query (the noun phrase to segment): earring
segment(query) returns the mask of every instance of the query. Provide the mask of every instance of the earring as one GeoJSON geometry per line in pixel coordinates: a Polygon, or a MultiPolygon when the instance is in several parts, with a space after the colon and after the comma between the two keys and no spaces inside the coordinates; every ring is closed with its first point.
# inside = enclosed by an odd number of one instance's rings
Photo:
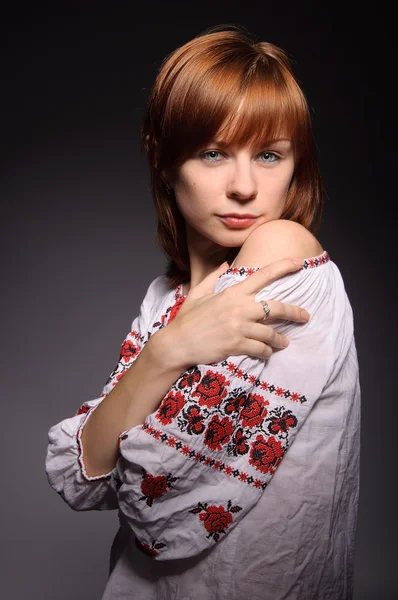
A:
{"type": "Polygon", "coordinates": [[[170,194],[172,193],[173,189],[169,186],[167,182],[165,182],[165,186],[167,194],[171,195],[170,194]]]}

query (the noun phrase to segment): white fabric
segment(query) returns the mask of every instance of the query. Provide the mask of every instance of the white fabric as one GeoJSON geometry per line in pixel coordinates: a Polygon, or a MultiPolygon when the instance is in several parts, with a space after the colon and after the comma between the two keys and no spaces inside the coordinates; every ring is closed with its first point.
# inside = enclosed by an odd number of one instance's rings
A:
{"type": "MultiPolygon", "coordinates": [[[[306,308],[312,316],[307,324],[273,322],[277,330],[286,334],[291,344],[265,361],[238,355],[213,365],[198,365],[185,373],[173,384],[157,411],[148,416],[144,423],[119,434],[120,458],[112,472],[91,480],[85,473],[80,437],[84,422],[134,361],[150,336],[174,317],[181,303],[180,288],[169,290],[164,276],[154,279],[122,348],[120,360],[99,398],[85,403],[78,414],[51,427],[45,467],[50,485],[76,510],[119,508],[120,528],[112,549],[111,574],[102,600],[133,598],[145,600],[165,599],[238,600],[246,595],[252,599],[348,600],[352,597],[354,550],[359,488],[360,394],[352,312],[338,268],[326,254],[307,260],[303,269],[282,278],[258,292],[256,299],[277,299],[306,308]]],[[[255,269],[233,268],[219,278],[214,291],[218,292],[250,275],[255,269]]]]}

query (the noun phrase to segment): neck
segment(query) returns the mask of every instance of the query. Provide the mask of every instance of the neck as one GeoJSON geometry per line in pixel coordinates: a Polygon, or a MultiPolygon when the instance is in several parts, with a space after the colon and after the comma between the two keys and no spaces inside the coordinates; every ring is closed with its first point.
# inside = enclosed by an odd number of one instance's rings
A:
{"type": "Polygon", "coordinates": [[[232,262],[240,249],[238,248],[227,248],[216,244],[205,238],[197,239],[197,233],[190,231],[187,227],[187,240],[190,265],[190,273],[191,277],[190,282],[182,285],[181,290],[182,295],[187,295],[190,289],[198,284],[213,271],[219,267],[225,261],[232,262]]]}

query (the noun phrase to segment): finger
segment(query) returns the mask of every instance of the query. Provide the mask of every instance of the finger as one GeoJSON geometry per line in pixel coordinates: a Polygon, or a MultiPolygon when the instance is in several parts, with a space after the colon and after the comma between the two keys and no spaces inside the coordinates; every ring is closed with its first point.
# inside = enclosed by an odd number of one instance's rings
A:
{"type": "Polygon", "coordinates": [[[261,320],[265,322],[271,319],[280,319],[290,321],[303,323],[308,321],[310,317],[309,313],[304,309],[302,307],[274,300],[268,300],[264,301],[254,301],[251,316],[256,322],[261,320]],[[269,308],[269,314],[266,309],[269,308]]]}
{"type": "Polygon", "coordinates": [[[264,360],[268,360],[273,353],[273,351],[271,347],[265,344],[254,339],[246,339],[242,346],[242,350],[238,351],[243,354],[264,360]]]}
{"type": "Polygon", "coordinates": [[[243,281],[237,284],[246,294],[255,294],[263,288],[286,274],[298,271],[304,265],[304,260],[300,259],[284,258],[259,269],[243,281]]]}
{"type": "Polygon", "coordinates": [[[250,323],[245,332],[245,336],[248,338],[259,341],[273,348],[285,348],[289,345],[289,341],[287,337],[278,333],[273,327],[266,325],[258,323],[250,323]]]}
{"type": "Polygon", "coordinates": [[[190,300],[201,297],[205,295],[214,293],[214,286],[219,277],[223,273],[227,270],[229,266],[227,262],[224,262],[207,276],[198,284],[192,288],[189,293],[190,300]]]}

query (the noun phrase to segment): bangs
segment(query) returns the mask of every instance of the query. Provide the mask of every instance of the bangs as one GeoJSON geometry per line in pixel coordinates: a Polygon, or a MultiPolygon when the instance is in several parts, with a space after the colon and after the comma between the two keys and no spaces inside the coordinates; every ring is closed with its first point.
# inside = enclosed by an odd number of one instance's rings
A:
{"type": "Polygon", "coordinates": [[[265,143],[278,139],[290,139],[294,143],[299,134],[297,125],[302,121],[298,105],[294,98],[289,97],[283,82],[277,82],[269,77],[265,78],[260,75],[249,84],[248,88],[241,96],[238,108],[229,110],[228,116],[219,128],[215,137],[224,144],[241,146],[246,145],[261,146],[265,143]]]}
{"type": "Polygon", "coordinates": [[[246,145],[261,146],[270,141],[283,138],[291,140],[294,151],[299,152],[299,140],[306,137],[304,131],[308,125],[308,110],[301,90],[289,71],[282,72],[279,64],[277,69],[271,60],[256,53],[253,61],[253,55],[246,56],[244,61],[240,55],[240,62],[225,59],[206,70],[203,56],[198,61],[196,69],[191,59],[188,72],[182,78],[180,73],[170,91],[164,116],[161,140],[168,149],[168,165],[164,164],[158,166],[165,169],[172,164],[178,165],[195,152],[216,138],[222,144],[242,146],[246,145]]]}

